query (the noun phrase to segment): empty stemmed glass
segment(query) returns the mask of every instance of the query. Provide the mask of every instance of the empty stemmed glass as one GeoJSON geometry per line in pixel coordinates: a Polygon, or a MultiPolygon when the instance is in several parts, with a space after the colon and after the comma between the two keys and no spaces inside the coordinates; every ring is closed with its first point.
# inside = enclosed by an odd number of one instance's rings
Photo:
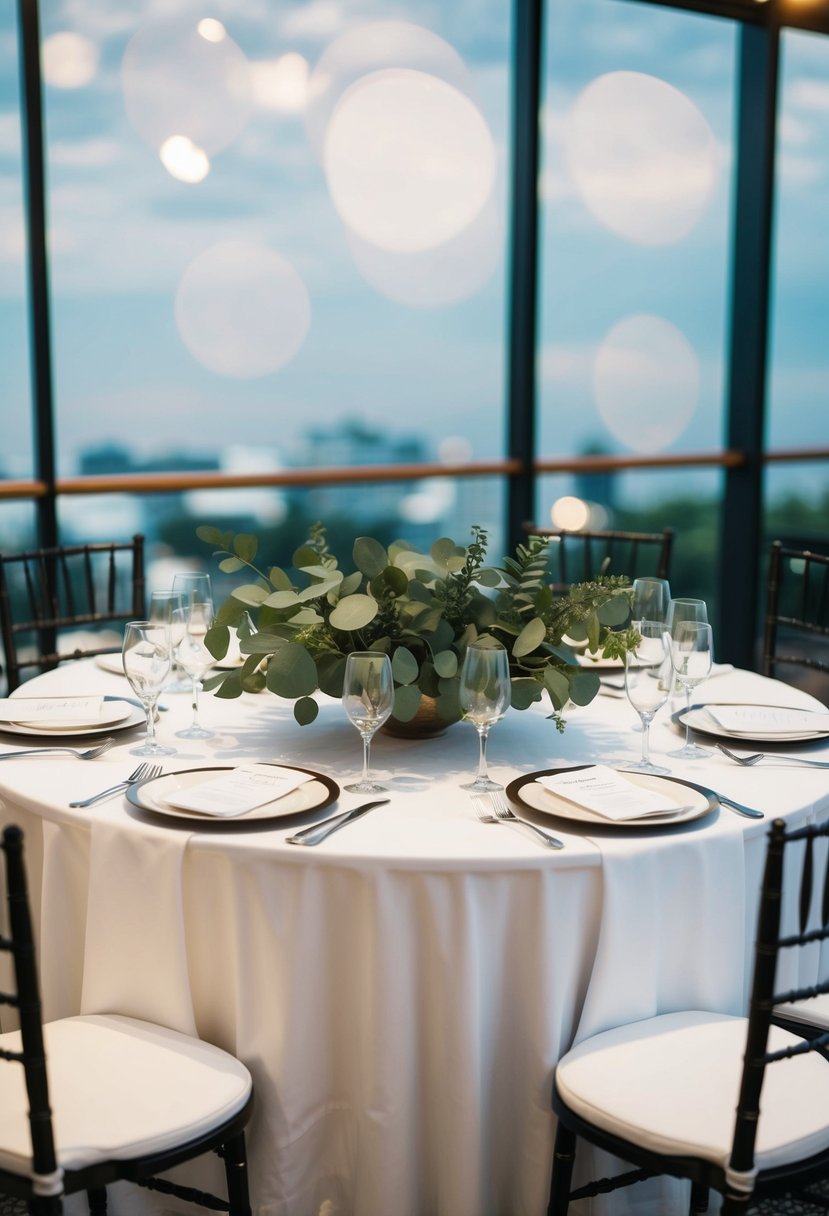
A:
{"type": "Polygon", "coordinates": [[[698,759],[708,757],[708,751],[691,742],[688,713],[691,703],[691,691],[709,675],[712,664],[712,631],[710,625],[696,621],[683,621],[676,625],[671,641],[671,659],[676,681],[685,689],[686,705],[686,734],[684,747],[668,754],[675,758],[698,759]]]}
{"type": "Polygon", "coordinates": [[[142,620],[129,622],[125,627],[122,651],[122,658],[125,675],[144,708],[147,720],[146,736],[143,745],[130,749],[131,754],[142,756],[158,756],[175,754],[176,749],[158,743],[155,736],[155,707],[159,695],[170,670],[171,658],[170,637],[169,632],[163,623],[142,620]]]}
{"type": "Polygon", "coordinates": [[[634,627],[641,621],[666,622],[671,601],[671,594],[668,580],[654,577],[642,577],[634,579],[632,586],[631,609],[631,620],[634,627]]]}
{"type": "Polygon", "coordinates": [[[363,740],[363,766],[360,781],[344,786],[348,792],[373,793],[385,791],[386,787],[373,780],[370,775],[370,747],[373,736],[391,714],[394,702],[394,686],[390,659],[385,653],[375,651],[349,653],[346,663],[343,690],[343,704],[347,717],[358,730],[363,740]]]}
{"type": "Polygon", "coordinates": [[[639,715],[642,725],[642,745],[640,762],[624,764],[626,769],[658,775],[667,774],[670,770],[652,763],[649,754],[649,728],[654,715],[667,701],[671,683],[670,660],[667,647],[664,623],[660,621],[639,620],[636,625],[641,639],[634,652],[626,653],[625,689],[629,702],[639,715]]]}
{"type": "Polygon", "coordinates": [[[486,747],[489,731],[494,724],[504,717],[510,705],[511,687],[507,649],[497,643],[479,641],[473,643],[467,648],[461,669],[459,695],[464,718],[475,726],[479,737],[479,760],[477,774],[472,782],[464,784],[460,787],[478,793],[504,788],[489,777],[486,759],[486,747]]]}
{"type": "Polygon", "coordinates": [[[171,629],[178,640],[175,647],[175,656],[180,667],[190,678],[191,683],[193,715],[191,725],[187,728],[176,732],[178,737],[193,739],[211,738],[213,733],[200,725],[198,713],[202,678],[214,663],[214,658],[205,645],[205,637],[213,622],[213,601],[199,601],[192,598],[184,607],[173,610],[171,629]]]}

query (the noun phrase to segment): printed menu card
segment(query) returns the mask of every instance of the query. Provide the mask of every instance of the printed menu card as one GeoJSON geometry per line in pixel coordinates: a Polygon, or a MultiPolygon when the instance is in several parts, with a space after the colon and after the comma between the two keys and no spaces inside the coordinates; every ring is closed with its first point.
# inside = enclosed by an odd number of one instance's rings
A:
{"type": "Polygon", "coordinates": [[[309,773],[270,765],[253,764],[225,771],[207,780],[165,794],[164,801],[173,807],[220,817],[238,816],[280,798],[313,778],[309,773]]]}
{"type": "Polygon", "coordinates": [[[680,812],[687,808],[671,797],[628,780],[624,775],[605,765],[596,765],[585,768],[569,770],[560,774],[539,776],[538,782],[558,796],[583,807],[607,820],[618,822],[680,812]]]}

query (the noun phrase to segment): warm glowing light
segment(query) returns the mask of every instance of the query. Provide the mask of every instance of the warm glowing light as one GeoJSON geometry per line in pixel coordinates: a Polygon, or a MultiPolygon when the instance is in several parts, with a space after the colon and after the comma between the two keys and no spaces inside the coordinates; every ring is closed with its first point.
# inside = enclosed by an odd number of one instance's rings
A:
{"type": "Polygon", "coordinates": [[[474,99],[471,77],[461,57],[451,45],[429,30],[417,25],[401,21],[375,21],[352,26],[332,41],[319,59],[309,80],[305,122],[308,139],[318,159],[322,160],[325,136],[329,120],[338,101],[351,85],[368,74],[387,68],[408,68],[422,71],[445,81],[474,99]]]}
{"type": "Polygon", "coordinates": [[[468,463],[472,457],[472,445],[468,438],[461,436],[447,436],[438,443],[437,454],[439,462],[448,465],[458,465],[468,463]]]}
{"type": "Polygon", "coordinates": [[[373,73],[351,86],[338,103],[327,129],[323,161],[331,197],[343,221],[363,240],[393,252],[415,252],[433,248],[461,233],[480,213],[493,187],[496,151],[484,117],[463,93],[438,78],[411,69],[391,69],[373,73]]]}
{"type": "Polygon", "coordinates": [[[578,531],[586,528],[590,518],[590,509],[587,503],[577,497],[571,496],[563,496],[556,500],[551,507],[550,514],[553,527],[569,531],[578,531]]]}
{"type": "Polygon", "coordinates": [[[210,162],[203,150],[199,148],[186,136],[176,135],[165,140],[159,151],[160,159],[173,178],[190,183],[196,183],[202,181],[210,171],[210,162]]]}
{"type": "Polygon", "coordinates": [[[275,59],[251,63],[252,82],[255,99],[263,107],[284,113],[302,113],[307,103],[309,72],[309,64],[303,56],[295,52],[289,52],[275,59]]]}
{"type": "Polygon", "coordinates": [[[200,20],[197,26],[198,33],[206,40],[210,42],[217,43],[221,42],[227,35],[227,31],[222,23],[216,19],[210,18],[205,18],[200,20]]]}
{"type": "Polygon", "coordinates": [[[714,191],[718,162],[716,144],[708,122],[690,99],[661,79],[635,72],[609,72],[591,82],[576,99],[568,120],[565,137],[569,170],[586,206],[601,223],[630,240],[643,245],[666,245],[683,239],[698,222],[714,191]]]}
{"type": "MultiPolygon", "coordinates": [[[[236,139],[246,124],[252,108],[252,89],[248,61],[236,43],[224,33],[220,41],[204,36],[200,28],[213,19],[205,19],[197,25],[192,22],[154,22],[141,27],[130,39],[123,58],[121,73],[124,98],[128,117],[140,137],[156,152],[171,136],[185,136],[209,158],[236,139]]],[[[221,24],[216,22],[208,25],[209,30],[221,24]]]]}
{"type": "Polygon", "coordinates": [[[47,84],[55,87],[67,89],[80,88],[90,83],[96,74],[99,62],[99,49],[89,38],[68,31],[54,34],[45,39],[41,48],[41,64],[43,77],[47,84]]]}
{"type": "Polygon", "coordinates": [[[227,241],[210,247],[195,258],[185,270],[176,295],[175,314],[180,336],[194,357],[213,372],[233,378],[256,378],[276,371],[294,358],[308,335],[311,317],[310,300],[303,280],[289,261],[277,252],[251,242],[227,241]]]}
{"type": "Polygon", "coordinates": [[[403,498],[399,507],[401,518],[406,522],[412,524],[432,524],[442,519],[455,502],[455,485],[450,479],[436,478],[422,484],[421,488],[403,498]]]}
{"type": "Polygon", "coordinates": [[[632,450],[649,453],[663,450],[679,438],[693,415],[699,395],[700,370],[698,357],[681,331],[662,317],[641,314],[625,318],[612,327],[599,347],[594,366],[594,394],[600,415],[614,436],[632,450]]]}

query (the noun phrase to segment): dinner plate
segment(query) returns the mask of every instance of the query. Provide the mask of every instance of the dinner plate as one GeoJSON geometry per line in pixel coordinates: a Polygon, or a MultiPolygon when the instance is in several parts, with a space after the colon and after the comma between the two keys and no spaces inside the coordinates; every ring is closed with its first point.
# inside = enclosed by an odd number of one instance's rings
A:
{"type": "Polygon", "coordinates": [[[207,828],[253,823],[260,824],[331,805],[339,797],[340,789],[336,782],[327,776],[303,767],[279,764],[274,767],[308,773],[311,780],[280,797],[244,813],[231,817],[219,817],[169,805],[164,798],[175,791],[189,788],[209,778],[205,776],[233,770],[236,765],[218,765],[169,773],[133,786],[126,791],[126,797],[131,804],[144,811],[207,828]]]}
{"type": "Polygon", "coordinates": [[[696,785],[676,778],[657,776],[618,769],[619,773],[633,783],[663,795],[675,798],[684,806],[678,813],[656,814],[622,821],[612,821],[584,807],[560,797],[539,783],[538,777],[565,774],[591,765],[581,765],[542,770],[525,775],[512,781],[506,788],[506,795],[512,802],[523,805],[560,819],[578,822],[594,828],[645,829],[677,826],[710,814],[720,806],[715,794],[696,785]]]}
{"type": "MultiPolygon", "coordinates": [[[[588,653],[580,653],[576,655],[577,665],[584,669],[598,672],[609,671],[619,671],[624,672],[626,665],[624,659],[614,658],[605,658],[601,654],[595,655],[588,653]]],[[[632,657],[631,666],[639,666],[641,662],[632,657]]]]}
{"type": "Polygon", "coordinates": [[[105,671],[124,676],[123,662],[122,653],[118,652],[96,655],[95,661],[96,665],[105,671]]]}
{"type": "Polygon", "coordinates": [[[147,722],[144,710],[122,701],[104,702],[103,709],[106,713],[96,725],[37,726],[23,723],[0,723],[0,734],[11,734],[34,738],[92,737],[122,731],[147,722]],[[114,714],[114,719],[109,718],[110,711],[114,714]]]}
{"type": "MultiPolygon", "coordinates": [[[[697,733],[714,738],[727,739],[750,744],[772,744],[779,743],[806,742],[829,738],[829,731],[824,729],[804,732],[760,732],[750,734],[728,730],[717,723],[705,712],[707,706],[704,702],[681,708],[671,716],[672,722],[684,730],[687,723],[697,733]]],[[[794,708],[788,707],[759,705],[755,708],[794,708]]],[[[717,703],[708,703],[716,708],[717,703]]]]}

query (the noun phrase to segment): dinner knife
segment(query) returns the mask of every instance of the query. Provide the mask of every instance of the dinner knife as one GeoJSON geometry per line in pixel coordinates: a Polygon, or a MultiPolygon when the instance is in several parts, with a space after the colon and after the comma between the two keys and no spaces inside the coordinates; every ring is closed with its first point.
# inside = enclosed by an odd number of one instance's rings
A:
{"type": "Polygon", "coordinates": [[[694,789],[705,796],[714,799],[738,813],[746,817],[756,819],[765,819],[765,814],[760,810],[746,806],[720,793],[702,785],[694,783],[683,778],[681,783],[694,789]]]}
{"type": "Polygon", "coordinates": [[[375,807],[389,803],[390,799],[386,798],[368,802],[329,818],[322,823],[301,830],[286,838],[287,843],[299,845],[310,846],[320,843],[335,831],[346,824],[355,820],[375,807]]]}

